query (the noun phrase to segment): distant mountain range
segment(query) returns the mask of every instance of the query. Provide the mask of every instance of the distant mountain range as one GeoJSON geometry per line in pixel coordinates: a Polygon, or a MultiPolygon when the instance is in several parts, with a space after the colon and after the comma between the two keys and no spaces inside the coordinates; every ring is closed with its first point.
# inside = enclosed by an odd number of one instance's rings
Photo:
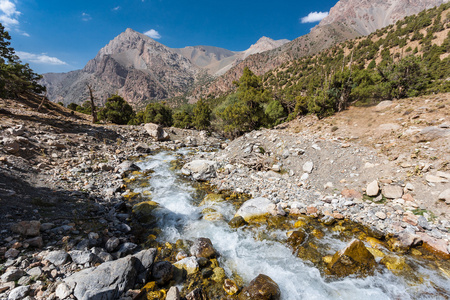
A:
{"type": "Polygon", "coordinates": [[[89,61],[83,69],[65,73],[50,73],[44,74],[42,82],[47,88],[49,99],[55,102],[61,101],[66,105],[73,102],[79,104],[88,99],[87,83],[93,86],[96,95],[102,103],[113,93],[118,93],[134,106],[142,106],[145,102],[162,100],[172,97],[183,95],[199,81],[221,75],[252,54],[270,50],[289,42],[289,40],[282,40],[276,41],[264,36],[248,49],[242,52],[238,52],[211,46],[198,46],[175,49],[169,48],[145,35],[137,32],[129,28],[111,41],[99,51],[95,58],[89,61]]]}
{"type": "Polygon", "coordinates": [[[99,101],[103,103],[112,93],[118,93],[135,107],[142,107],[147,103],[184,95],[188,96],[193,102],[202,96],[225,93],[233,88],[232,82],[240,77],[245,66],[250,67],[255,73],[260,75],[288,61],[304,56],[314,54],[336,43],[367,34],[391,24],[407,16],[447,2],[449,0],[340,0],[330,11],[329,15],[307,34],[292,41],[286,40],[276,41],[266,37],[260,39],[246,51],[238,52],[211,46],[197,46],[174,49],[165,46],[142,34],[128,28],[99,51],[96,57],[88,62],[83,69],[65,73],[45,73],[41,83],[47,87],[49,100],[56,102],[62,101],[65,105],[73,102],[80,104],[88,99],[87,83],[92,86],[99,101]]]}

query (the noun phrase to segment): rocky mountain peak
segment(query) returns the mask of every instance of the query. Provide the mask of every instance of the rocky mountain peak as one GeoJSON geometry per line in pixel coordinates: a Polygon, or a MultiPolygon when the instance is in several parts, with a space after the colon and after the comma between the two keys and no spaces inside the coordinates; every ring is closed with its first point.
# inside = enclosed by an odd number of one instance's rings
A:
{"type": "Polygon", "coordinates": [[[448,2],[448,0],[361,0],[340,0],[330,11],[329,15],[321,21],[318,27],[322,27],[327,25],[340,23],[354,30],[362,35],[367,35],[377,30],[394,23],[406,16],[416,14],[423,10],[431,8],[442,4],[448,2]]]}
{"type": "Polygon", "coordinates": [[[253,54],[259,53],[277,48],[289,42],[289,40],[285,39],[278,40],[274,40],[268,37],[263,36],[254,44],[250,46],[250,48],[243,52],[245,53],[244,58],[249,56],[253,54]]]}

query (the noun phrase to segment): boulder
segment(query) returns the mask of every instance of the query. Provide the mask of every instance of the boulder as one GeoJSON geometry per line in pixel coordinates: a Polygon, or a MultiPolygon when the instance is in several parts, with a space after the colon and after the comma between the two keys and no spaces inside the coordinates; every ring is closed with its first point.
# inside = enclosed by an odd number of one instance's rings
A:
{"type": "Polygon", "coordinates": [[[199,238],[194,241],[194,243],[190,249],[191,255],[198,257],[201,257],[208,258],[216,256],[216,252],[214,248],[210,239],[208,238],[199,238]]]}
{"type": "Polygon", "coordinates": [[[240,216],[247,222],[256,219],[269,215],[273,204],[269,199],[261,197],[257,197],[259,198],[254,198],[246,201],[242,205],[238,210],[235,215],[235,217],[240,216]]]}
{"type": "Polygon", "coordinates": [[[88,251],[75,250],[71,251],[70,250],[69,254],[73,262],[80,265],[84,265],[84,264],[92,262],[94,260],[95,256],[92,252],[88,251]]]}
{"type": "Polygon", "coordinates": [[[374,257],[366,247],[362,241],[354,239],[343,249],[336,252],[333,257],[328,267],[331,274],[336,275],[340,277],[347,276],[353,274],[371,274],[376,263],[374,257]]]}
{"type": "Polygon", "coordinates": [[[38,236],[40,232],[40,228],[41,224],[39,221],[21,221],[23,222],[16,223],[12,225],[11,226],[11,230],[15,233],[17,233],[26,236],[38,236]]]}
{"type": "Polygon", "coordinates": [[[386,100],[381,102],[376,106],[375,107],[375,111],[382,111],[386,109],[391,107],[394,104],[393,101],[389,100],[386,100]]]}
{"type": "Polygon", "coordinates": [[[450,189],[447,189],[445,190],[439,194],[439,195],[438,199],[441,200],[445,201],[445,203],[450,204],[450,189]]]}
{"type": "Polygon", "coordinates": [[[132,162],[127,160],[121,163],[115,168],[116,172],[122,173],[134,171],[140,171],[141,169],[136,165],[132,162]]]}
{"type": "Polygon", "coordinates": [[[6,272],[1,275],[0,280],[1,282],[5,282],[16,281],[26,274],[24,271],[19,269],[15,267],[11,267],[7,269],[6,272]]]}
{"type": "Polygon", "coordinates": [[[18,153],[20,149],[20,145],[18,141],[15,139],[9,138],[7,138],[3,140],[3,145],[5,150],[9,153],[14,154],[18,153]]]}
{"type": "Polygon", "coordinates": [[[74,288],[70,286],[63,282],[62,282],[60,283],[59,283],[56,289],[55,294],[59,299],[65,299],[71,295],[73,291],[74,288]]]}
{"type": "Polygon", "coordinates": [[[403,231],[395,235],[391,238],[388,240],[388,244],[391,250],[397,252],[405,252],[414,246],[418,245],[423,242],[422,241],[421,237],[413,233],[407,231],[403,231]]]}
{"type": "Polygon", "coordinates": [[[206,181],[217,176],[216,171],[217,165],[215,161],[205,160],[194,160],[194,161],[187,163],[183,166],[181,170],[182,174],[189,176],[190,174],[194,180],[202,181],[206,181]]]}
{"type": "Polygon", "coordinates": [[[228,223],[228,225],[232,228],[238,228],[247,224],[244,218],[240,216],[235,216],[237,217],[233,217],[228,223]]]}
{"type": "Polygon", "coordinates": [[[169,138],[169,134],[164,131],[162,126],[157,124],[151,123],[146,123],[144,126],[145,129],[150,136],[157,141],[161,141],[168,140],[169,138]]]}
{"type": "Polygon", "coordinates": [[[105,249],[109,252],[114,252],[112,251],[116,250],[120,243],[120,240],[116,237],[110,237],[105,244],[105,249]]]}
{"type": "Polygon", "coordinates": [[[377,180],[375,180],[370,183],[370,185],[369,183],[366,189],[366,194],[371,197],[374,197],[378,195],[379,191],[379,186],[377,180]]]}
{"type": "Polygon", "coordinates": [[[106,262],[96,267],[85,269],[70,276],[62,281],[71,288],[73,288],[73,295],[80,300],[97,299],[108,300],[119,299],[122,294],[129,289],[133,288],[135,284],[141,277],[146,277],[149,268],[153,262],[156,253],[156,249],[148,249],[140,252],[133,256],[130,255],[126,257],[113,261],[106,262]],[[142,276],[142,272],[146,274],[142,276]]]}
{"type": "Polygon", "coordinates": [[[251,300],[255,299],[262,300],[276,300],[281,299],[281,292],[279,286],[271,278],[263,274],[261,274],[251,281],[247,287],[245,287],[239,295],[239,300],[251,300]]]}
{"type": "Polygon", "coordinates": [[[295,230],[297,231],[290,232],[288,235],[288,241],[287,239],[288,244],[292,246],[294,249],[298,247],[302,244],[303,244],[307,237],[305,231],[301,230],[295,230]]]}
{"type": "Polygon", "coordinates": [[[444,138],[450,136],[450,129],[446,128],[440,128],[435,126],[431,126],[423,129],[419,132],[411,137],[411,141],[416,143],[421,142],[426,142],[444,138]]]}
{"type": "Polygon", "coordinates": [[[401,198],[403,194],[403,190],[402,187],[394,185],[387,185],[383,187],[382,192],[385,198],[392,199],[394,199],[401,198]]]}

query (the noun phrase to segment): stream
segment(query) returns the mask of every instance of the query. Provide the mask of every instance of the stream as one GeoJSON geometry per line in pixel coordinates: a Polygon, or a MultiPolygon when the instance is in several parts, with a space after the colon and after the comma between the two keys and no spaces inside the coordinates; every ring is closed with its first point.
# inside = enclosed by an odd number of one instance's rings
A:
{"type": "MultiPolygon", "coordinates": [[[[427,260],[408,256],[407,261],[414,271],[413,280],[408,276],[399,276],[385,268],[377,268],[373,276],[362,277],[350,276],[341,279],[323,275],[319,269],[310,261],[299,258],[286,243],[286,230],[273,228],[269,230],[265,225],[257,226],[246,226],[236,229],[230,228],[227,222],[235,216],[236,208],[228,201],[208,203],[203,206],[198,206],[202,199],[196,199],[196,190],[190,181],[183,179],[178,170],[174,170],[170,162],[188,154],[189,150],[185,149],[174,152],[164,151],[145,158],[136,164],[143,170],[153,170],[148,179],[148,185],[143,187],[135,187],[133,192],[147,194],[151,193],[151,200],[157,202],[162,208],[156,211],[158,221],[157,226],[161,231],[157,240],[174,243],[179,239],[194,239],[200,237],[208,237],[221,257],[217,259],[229,278],[238,273],[246,285],[260,273],[270,276],[279,285],[283,299],[377,299],[450,299],[450,277],[427,260]],[[202,218],[202,212],[207,206],[217,216],[216,220],[202,218]]],[[[332,256],[336,251],[345,247],[349,240],[342,238],[340,234],[323,228],[324,235],[316,245],[332,256]]]]}

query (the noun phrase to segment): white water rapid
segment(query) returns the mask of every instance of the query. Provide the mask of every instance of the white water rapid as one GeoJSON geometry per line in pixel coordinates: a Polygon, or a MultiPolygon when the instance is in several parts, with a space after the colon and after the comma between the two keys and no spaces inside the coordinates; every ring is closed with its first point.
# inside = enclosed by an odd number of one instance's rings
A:
{"type": "MultiPolygon", "coordinates": [[[[205,207],[198,207],[195,203],[200,202],[193,197],[195,190],[175,171],[171,170],[170,161],[177,158],[176,153],[168,152],[162,152],[153,156],[149,156],[142,162],[137,164],[144,170],[150,169],[154,171],[149,180],[150,187],[136,189],[135,192],[141,192],[145,189],[151,189],[153,201],[158,202],[164,209],[158,211],[160,219],[158,226],[163,232],[158,238],[162,241],[174,242],[178,239],[192,239],[198,237],[207,237],[211,240],[215,248],[220,254],[219,262],[230,277],[234,272],[242,277],[247,284],[260,273],[268,275],[279,285],[282,293],[282,299],[344,299],[373,300],[392,299],[446,299],[442,296],[437,296],[435,287],[450,293],[450,280],[435,272],[429,271],[418,265],[418,269],[424,279],[422,284],[413,286],[409,285],[404,278],[394,275],[390,270],[376,271],[375,275],[364,278],[348,277],[340,280],[323,278],[318,270],[310,262],[304,261],[292,254],[292,250],[282,243],[275,240],[259,240],[254,237],[262,228],[253,230],[235,229],[230,228],[224,220],[214,221],[203,220],[201,211],[205,207]]],[[[231,220],[236,210],[230,203],[222,202],[215,205],[214,209],[222,214],[226,220],[231,220]]],[[[335,248],[341,248],[346,244],[338,239],[332,241],[328,235],[323,242],[333,242],[335,248]]],[[[269,233],[273,236],[279,236],[281,240],[285,239],[285,232],[276,231],[269,233]]],[[[186,150],[177,153],[187,154],[186,150]]]]}

